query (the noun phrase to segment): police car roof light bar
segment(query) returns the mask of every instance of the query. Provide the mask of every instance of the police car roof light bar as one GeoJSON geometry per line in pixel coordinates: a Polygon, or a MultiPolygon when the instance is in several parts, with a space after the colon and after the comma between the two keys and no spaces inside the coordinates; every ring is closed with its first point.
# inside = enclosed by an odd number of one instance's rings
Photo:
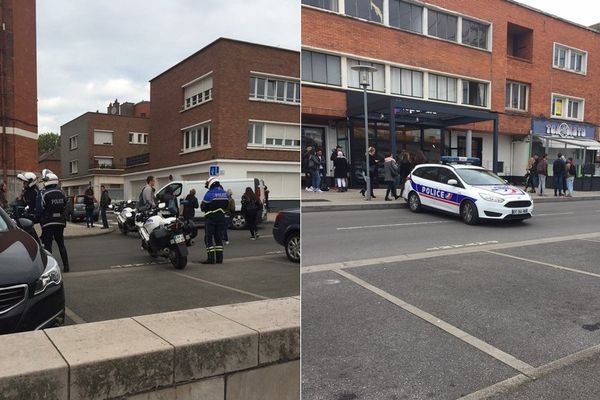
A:
{"type": "Polygon", "coordinates": [[[447,156],[441,156],[440,160],[442,164],[463,164],[480,165],[481,161],[479,158],[475,157],[469,157],[447,156]]]}

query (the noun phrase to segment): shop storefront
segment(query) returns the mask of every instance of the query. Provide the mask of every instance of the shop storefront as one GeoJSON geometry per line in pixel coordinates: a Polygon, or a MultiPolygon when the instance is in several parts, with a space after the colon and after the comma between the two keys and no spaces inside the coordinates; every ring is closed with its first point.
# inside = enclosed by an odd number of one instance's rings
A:
{"type": "Polygon", "coordinates": [[[574,162],[577,167],[578,177],[575,182],[575,190],[600,190],[600,143],[596,139],[596,126],[588,124],[568,122],[560,120],[535,118],[532,121],[532,153],[543,154],[548,154],[549,167],[548,176],[552,177],[552,163],[560,153],[567,158],[573,158],[574,162]]]}

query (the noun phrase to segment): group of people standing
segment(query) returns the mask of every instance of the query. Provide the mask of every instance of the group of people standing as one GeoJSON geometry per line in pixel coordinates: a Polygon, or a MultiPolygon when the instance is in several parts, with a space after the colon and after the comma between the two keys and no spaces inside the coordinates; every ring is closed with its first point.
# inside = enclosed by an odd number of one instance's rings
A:
{"type": "MultiPolygon", "coordinates": [[[[562,153],[558,153],[557,158],[552,164],[554,196],[559,196],[572,197],[573,191],[574,181],[577,174],[577,169],[572,158],[566,158],[562,153]]],[[[527,166],[525,192],[529,187],[531,193],[536,193],[540,196],[545,196],[546,180],[549,165],[546,153],[541,158],[536,152],[530,159],[527,166]]]]}

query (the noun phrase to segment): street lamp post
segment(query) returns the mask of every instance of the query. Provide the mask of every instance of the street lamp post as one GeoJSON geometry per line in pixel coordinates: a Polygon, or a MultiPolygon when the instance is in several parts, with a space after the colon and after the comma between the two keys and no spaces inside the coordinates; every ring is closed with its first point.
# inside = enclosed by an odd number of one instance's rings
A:
{"type": "Polygon", "coordinates": [[[365,160],[366,170],[365,174],[366,194],[366,200],[371,201],[371,187],[369,167],[369,147],[368,138],[369,140],[368,119],[367,94],[367,88],[370,84],[369,76],[378,69],[368,65],[355,65],[351,67],[351,69],[359,72],[359,83],[362,88],[363,86],[364,102],[364,113],[365,135],[365,160]]]}

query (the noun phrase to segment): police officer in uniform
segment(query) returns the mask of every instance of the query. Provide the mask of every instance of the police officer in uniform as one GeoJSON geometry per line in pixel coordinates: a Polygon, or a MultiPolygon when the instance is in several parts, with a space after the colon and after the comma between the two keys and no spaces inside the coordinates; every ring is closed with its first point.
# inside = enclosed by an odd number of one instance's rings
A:
{"type": "Polygon", "coordinates": [[[202,201],[200,207],[205,214],[205,242],[207,249],[207,260],[202,262],[202,264],[215,264],[215,262],[219,264],[223,263],[223,235],[225,227],[225,223],[226,219],[225,214],[229,204],[229,200],[227,192],[223,189],[216,177],[210,177],[206,182],[205,187],[209,189],[202,201]]]}
{"type": "MultiPolygon", "coordinates": [[[[36,213],[37,201],[39,194],[39,190],[37,186],[37,176],[32,172],[25,172],[17,175],[17,179],[23,182],[23,189],[22,200],[27,209],[26,213],[22,217],[29,219],[34,223],[32,224],[39,222],[36,213]]],[[[41,243],[35,229],[31,229],[30,234],[38,243],[41,243]]]]}
{"type": "Polygon", "coordinates": [[[68,257],[64,241],[64,229],[66,225],[65,211],[67,200],[65,195],[58,186],[59,181],[57,176],[46,168],[42,173],[42,178],[45,187],[38,197],[37,208],[37,213],[40,219],[40,223],[42,227],[42,233],[41,238],[45,249],[50,252],[52,251],[52,241],[56,240],[63,264],[63,271],[68,273],[69,269],[68,257]]]}

